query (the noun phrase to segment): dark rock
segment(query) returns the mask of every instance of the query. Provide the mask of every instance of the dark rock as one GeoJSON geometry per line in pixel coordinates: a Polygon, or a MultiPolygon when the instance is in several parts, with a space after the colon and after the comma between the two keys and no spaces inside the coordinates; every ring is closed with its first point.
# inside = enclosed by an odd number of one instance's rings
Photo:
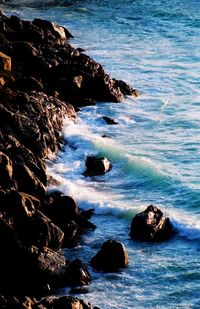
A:
{"type": "Polygon", "coordinates": [[[105,116],[103,116],[103,118],[108,125],[114,125],[118,124],[115,120],[109,117],[105,116]]]}
{"type": "Polygon", "coordinates": [[[95,225],[88,220],[87,215],[78,208],[75,202],[71,197],[63,195],[60,191],[55,191],[48,195],[48,198],[50,206],[49,207],[45,207],[45,211],[48,216],[61,228],[64,233],[64,238],[63,247],[70,247],[75,244],[79,237],[81,233],[82,233],[86,230],[95,228],[95,225]]]}
{"type": "Polygon", "coordinates": [[[77,49],[80,53],[86,51],[86,49],[82,48],[77,48],[77,49]]]}
{"type": "Polygon", "coordinates": [[[10,28],[16,31],[14,32],[22,31],[23,29],[23,23],[21,19],[19,17],[13,15],[8,19],[8,23],[9,27],[12,27],[10,28]]]}
{"type": "Polygon", "coordinates": [[[115,80],[115,85],[120,88],[121,92],[126,96],[126,95],[130,95],[138,97],[139,95],[139,91],[135,89],[133,89],[130,85],[126,83],[122,80],[115,80]]]}
{"type": "Polygon", "coordinates": [[[9,188],[7,187],[11,186],[12,179],[13,173],[13,169],[12,162],[9,157],[0,151],[0,187],[5,188],[9,188]]]}
{"type": "Polygon", "coordinates": [[[36,301],[31,299],[28,297],[24,297],[20,299],[17,298],[13,296],[8,295],[4,296],[5,295],[0,295],[0,308],[5,309],[32,309],[32,305],[34,305],[36,301]]]}
{"type": "Polygon", "coordinates": [[[7,191],[3,191],[3,194],[1,194],[1,207],[3,211],[7,211],[7,214],[14,219],[18,220],[22,220],[25,218],[32,217],[35,213],[35,205],[39,206],[40,201],[35,198],[31,196],[21,192],[19,192],[15,190],[9,190],[7,191]]]}
{"type": "Polygon", "coordinates": [[[18,220],[15,224],[16,229],[22,242],[27,245],[29,246],[34,245],[38,247],[39,249],[43,247],[47,247],[52,249],[55,250],[59,250],[61,246],[64,239],[64,235],[63,231],[41,212],[37,210],[36,210],[34,215],[33,215],[29,218],[27,218],[22,221],[23,220],[18,220]]]}
{"type": "Polygon", "coordinates": [[[52,201],[51,214],[55,221],[55,222],[60,223],[65,222],[72,219],[74,215],[78,213],[78,208],[76,204],[76,203],[72,197],[64,195],[61,192],[57,191],[55,192],[52,193],[54,194],[49,195],[49,197],[52,201]]]}
{"type": "Polygon", "coordinates": [[[30,61],[34,61],[34,57],[41,55],[41,51],[34,46],[34,45],[27,41],[18,41],[13,43],[13,55],[14,59],[23,61],[23,65],[27,65],[32,66],[32,62],[30,61]]]}
{"type": "Polygon", "coordinates": [[[173,232],[173,227],[168,217],[167,217],[155,206],[151,205],[146,208],[146,210],[138,214],[134,217],[132,221],[130,235],[133,240],[148,241],[148,242],[159,241],[164,241],[168,239],[172,236],[173,232]]]}
{"type": "Polygon", "coordinates": [[[68,264],[66,269],[65,278],[67,284],[71,286],[77,286],[88,285],[91,281],[91,276],[88,271],[86,267],[82,262],[81,260],[77,259],[68,264]]]}
{"type": "Polygon", "coordinates": [[[14,170],[13,175],[14,177],[17,181],[18,187],[20,191],[29,192],[33,194],[44,196],[46,191],[46,190],[44,186],[41,182],[34,174],[25,164],[19,163],[14,165],[14,170]]]}
{"type": "Polygon", "coordinates": [[[81,215],[87,219],[91,219],[92,215],[93,215],[95,210],[93,209],[89,209],[87,210],[83,210],[81,213],[81,215]]]}
{"type": "Polygon", "coordinates": [[[36,293],[36,291],[40,292],[41,288],[46,289],[54,289],[61,286],[65,272],[67,262],[63,255],[48,248],[44,247],[39,250],[37,247],[33,246],[24,252],[23,261],[24,264],[21,279],[21,286],[23,287],[25,285],[29,294],[36,293]]]}
{"type": "MultiPolygon", "coordinates": [[[[68,102],[72,103],[76,108],[100,101],[107,101],[119,102],[123,96],[119,86],[103,69],[101,65],[82,53],[82,49],[75,49],[66,42],[72,35],[64,28],[52,22],[37,19],[33,21],[25,21],[15,16],[7,17],[0,12],[0,56],[1,60],[0,89],[0,179],[0,243],[1,247],[0,264],[0,292],[3,290],[13,295],[14,291],[21,296],[26,292],[35,295],[49,292],[49,288],[59,287],[67,277],[76,284],[87,284],[91,278],[81,263],[75,262],[66,270],[67,264],[63,256],[54,251],[59,250],[62,244],[72,244],[85,230],[96,227],[87,219],[91,216],[91,212],[82,212],[71,198],[63,195],[52,199],[46,196],[47,175],[45,169],[45,159],[53,157],[61,148],[63,141],[61,133],[63,120],[67,117],[75,122],[76,118],[75,109],[68,102]]],[[[65,298],[61,300],[53,299],[47,306],[54,308],[65,306],[71,308],[91,308],[82,302],[76,301],[67,303],[65,298]]],[[[93,166],[92,159],[87,160],[94,170],[88,174],[103,174],[111,169],[111,164],[104,158],[100,158],[97,167],[93,166]]],[[[32,304],[31,300],[27,299],[15,304],[20,307],[36,308],[36,303],[32,304]]]]}
{"type": "Polygon", "coordinates": [[[16,87],[16,89],[23,91],[36,91],[40,92],[43,91],[43,86],[41,82],[40,82],[35,78],[31,76],[29,77],[24,77],[16,80],[14,84],[14,87],[16,87]]]}
{"type": "Polygon", "coordinates": [[[71,289],[70,289],[69,293],[72,294],[86,294],[90,293],[89,289],[86,287],[75,287],[71,289]]]}
{"type": "Polygon", "coordinates": [[[85,165],[87,169],[86,170],[83,174],[85,176],[89,176],[102,175],[111,170],[112,166],[110,162],[105,158],[102,157],[100,158],[93,156],[88,156],[86,160],[85,165]]]}
{"type": "Polygon", "coordinates": [[[64,236],[63,247],[71,247],[75,245],[79,238],[80,232],[81,232],[79,226],[72,220],[71,220],[67,222],[62,224],[61,226],[63,231],[64,231],[64,236]]]}
{"type": "Polygon", "coordinates": [[[38,309],[42,308],[47,309],[64,309],[62,308],[69,309],[92,309],[92,308],[90,304],[87,304],[83,301],[73,297],[69,296],[56,297],[54,296],[50,296],[46,298],[45,298],[38,302],[35,308],[33,309],[38,309]]]}
{"type": "Polygon", "coordinates": [[[113,240],[107,240],[103,245],[99,252],[92,258],[91,263],[92,267],[98,270],[101,270],[107,272],[113,272],[117,271],[121,268],[127,267],[128,263],[128,254],[123,244],[117,241],[113,240]]]}
{"type": "Polygon", "coordinates": [[[112,138],[110,136],[106,135],[102,135],[103,138],[112,138]]]}
{"type": "Polygon", "coordinates": [[[44,31],[50,31],[52,34],[54,36],[59,39],[61,40],[59,41],[65,43],[67,39],[72,38],[73,38],[73,36],[66,28],[62,27],[57,24],[56,23],[45,20],[39,19],[34,19],[33,24],[37,26],[43,30],[44,31]]]}
{"type": "Polygon", "coordinates": [[[82,216],[82,213],[78,213],[80,214],[75,214],[73,218],[74,220],[81,230],[82,233],[87,230],[90,229],[95,229],[96,227],[92,222],[88,221],[88,219],[84,216],[84,212],[82,216]]]}

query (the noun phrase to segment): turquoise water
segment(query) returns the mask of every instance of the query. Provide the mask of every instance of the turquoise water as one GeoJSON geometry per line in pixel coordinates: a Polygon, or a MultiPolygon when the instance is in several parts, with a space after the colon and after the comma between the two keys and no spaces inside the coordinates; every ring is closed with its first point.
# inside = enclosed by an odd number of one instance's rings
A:
{"type": "MultiPolygon", "coordinates": [[[[71,45],[86,48],[86,53],[103,64],[106,71],[116,78],[123,79],[142,92],[140,98],[127,98],[120,104],[99,103],[95,106],[81,109],[76,126],[66,120],[63,132],[68,143],[64,153],[60,153],[54,165],[49,167],[49,173],[61,181],[61,189],[75,198],[81,208],[95,208],[96,215],[92,220],[97,226],[96,231],[83,236],[83,244],[70,251],[65,251],[68,257],[80,256],[87,263],[106,239],[113,238],[123,242],[128,250],[130,266],[116,274],[99,274],[91,270],[93,281],[89,288],[89,294],[80,296],[103,309],[148,308],[200,308],[200,183],[199,179],[200,161],[200,44],[199,36],[200,30],[200,1],[196,0],[150,1],[146,0],[124,1],[89,0],[87,1],[58,1],[56,6],[46,5],[44,0],[38,6],[34,0],[30,6],[30,1],[13,1],[16,5],[4,7],[4,12],[18,14],[24,18],[30,19],[37,17],[53,20],[67,27],[76,37],[71,41],[71,45]],[[153,244],[134,242],[128,239],[132,216],[152,203],[161,208],[171,219],[177,231],[177,236],[165,243],[153,244]],[[81,175],[84,170],[84,160],[88,154],[100,154],[107,157],[114,164],[111,172],[101,177],[85,178],[81,175]],[[106,126],[101,116],[110,116],[119,123],[115,126],[106,126]],[[111,138],[102,138],[103,133],[111,138]]],[[[68,288],[61,292],[66,293],[68,288]]]]}

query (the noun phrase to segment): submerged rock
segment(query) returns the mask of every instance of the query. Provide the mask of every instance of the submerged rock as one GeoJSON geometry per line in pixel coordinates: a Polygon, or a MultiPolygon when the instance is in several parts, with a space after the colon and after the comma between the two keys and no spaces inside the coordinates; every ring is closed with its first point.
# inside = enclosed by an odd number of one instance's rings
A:
{"type": "Polygon", "coordinates": [[[155,206],[151,205],[146,208],[146,210],[138,214],[134,217],[132,221],[130,235],[133,240],[147,241],[149,242],[158,241],[164,241],[168,239],[172,236],[173,232],[173,227],[168,217],[165,216],[162,211],[155,206]]]}
{"type": "Polygon", "coordinates": [[[115,120],[109,117],[105,116],[103,116],[103,118],[108,125],[114,125],[118,124],[115,120]]]}
{"type": "Polygon", "coordinates": [[[117,271],[121,268],[127,267],[128,263],[128,254],[123,244],[117,241],[113,240],[107,240],[103,245],[99,252],[92,258],[91,263],[92,267],[98,270],[102,270],[106,272],[113,272],[117,271]]]}

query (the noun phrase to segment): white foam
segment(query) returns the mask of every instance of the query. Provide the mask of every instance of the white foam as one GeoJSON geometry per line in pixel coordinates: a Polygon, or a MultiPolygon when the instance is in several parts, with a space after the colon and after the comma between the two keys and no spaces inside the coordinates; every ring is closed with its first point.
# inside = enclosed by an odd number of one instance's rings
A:
{"type": "Polygon", "coordinates": [[[183,212],[183,210],[174,210],[170,212],[170,217],[173,225],[177,231],[179,235],[180,236],[186,238],[190,240],[200,240],[200,221],[196,214],[189,213],[183,212]]]}

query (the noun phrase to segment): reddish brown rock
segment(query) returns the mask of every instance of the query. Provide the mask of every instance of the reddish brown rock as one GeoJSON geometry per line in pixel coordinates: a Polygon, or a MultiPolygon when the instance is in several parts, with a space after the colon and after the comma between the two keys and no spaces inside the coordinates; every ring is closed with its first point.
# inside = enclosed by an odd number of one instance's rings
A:
{"type": "Polygon", "coordinates": [[[11,71],[11,57],[8,56],[0,51],[0,70],[5,71],[11,71]]]}

